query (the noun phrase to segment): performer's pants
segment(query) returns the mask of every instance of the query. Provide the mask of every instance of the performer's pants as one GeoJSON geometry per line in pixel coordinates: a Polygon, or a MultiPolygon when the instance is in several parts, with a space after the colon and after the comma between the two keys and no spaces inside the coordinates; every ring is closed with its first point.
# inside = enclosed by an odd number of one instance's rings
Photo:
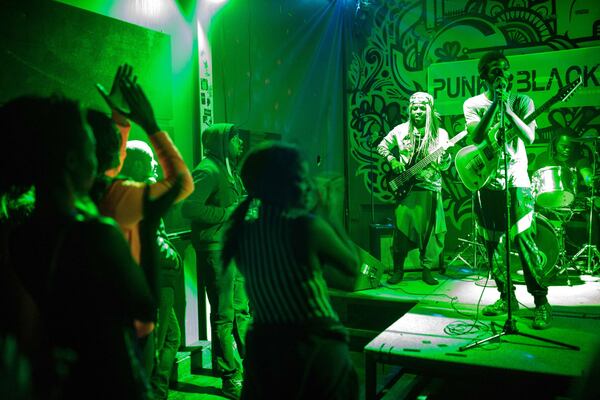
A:
{"type": "MultiPolygon", "coordinates": [[[[533,199],[529,188],[510,188],[510,220],[511,226],[510,235],[513,240],[511,244],[518,252],[528,292],[533,296],[537,307],[547,303],[548,288],[542,283],[542,275],[539,267],[542,263],[537,246],[532,236],[535,232],[535,225],[533,207],[533,199]]],[[[492,190],[484,188],[475,193],[475,211],[482,230],[489,261],[492,268],[492,274],[502,298],[506,300],[509,296],[514,296],[514,286],[509,288],[507,282],[506,253],[506,239],[505,235],[506,219],[506,201],[504,191],[492,190]]]]}

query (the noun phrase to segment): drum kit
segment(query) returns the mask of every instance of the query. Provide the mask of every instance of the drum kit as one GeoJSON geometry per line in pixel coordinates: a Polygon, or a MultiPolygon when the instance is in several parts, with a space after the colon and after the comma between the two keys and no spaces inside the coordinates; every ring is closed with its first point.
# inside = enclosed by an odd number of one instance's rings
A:
{"type": "Polygon", "coordinates": [[[597,223],[598,203],[594,191],[595,179],[589,192],[584,196],[577,192],[578,185],[577,170],[558,166],[546,166],[535,171],[531,178],[531,186],[536,206],[536,231],[534,239],[540,252],[542,262],[541,269],[546,282],[561,274],[566,272],[567,282],[570,286],[569,270],[575,269],[581,274],[594,275],[600,268],[600,254],[593,240],[593,232],[598,231],[598,226],[592,226],[597,223]],[[571,223],[578,220],[585,229],[585,236],[580,234],[577,239],[570,236],[573,231],[568,229],[571,223]],[[586,237],[582,242],[581,237],[586,237]]]}
{"type": "MultiPolygon", "coordinates": [[[[593,142],[591,149],[591,182],[585,190],[578,190],[578,172],[575,167],[552,165],[537,169],[531,176],[531,188],[535,203],[535,216],[536,228],[533,238],[538,248],[541,259],[540,271],[543,275],[543,279],[547,284],[559,275],[566,274],[566,284],[571,285],[569,271],[575,271],[582,275],[594,275],[600,272],[600,252],[598,248],[600,244],[600,195],[595,192],[600,189],[600,175],[596,166],[599,161],[597,156],[600,143],[600,137],[574,139],[578,142],[593,142]]],[[[473,218],[472,232],[465,238],[457,238],[465,244],[449,264],[459,260],[472,269],[479,268],[478,259],[486,264],[485,250],[476,219],[473,218]],[[470,263],[468,254],[473,258],[470,263]]],[[[524,279],[520,260],[517,251],[511,251],[511,276],[516,283],[523,283],[524,279]]],[[[471,202],[472,215],[475,214],[474,197],[471,202]]]]}

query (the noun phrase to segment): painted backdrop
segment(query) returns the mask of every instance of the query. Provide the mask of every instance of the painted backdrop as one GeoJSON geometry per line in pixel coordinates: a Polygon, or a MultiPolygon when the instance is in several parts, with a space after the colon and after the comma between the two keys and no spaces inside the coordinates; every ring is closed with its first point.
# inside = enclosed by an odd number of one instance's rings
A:
{"type": "MultiPolygon", "coordinates": [[[[556,93],[559,87],[581,76],[584,84],[569,102],[557,104],[548,112],[539,117],[536,143],[527,149],[531,159],[546,149],[548,141],[561,128],[586,136],[598,136],[600,125],[599,109],[600,103],[600,7],[596,1],[555,0],[487,1],[463,0],[381,1],[358,1],[353,9],[347,51],[347,80],[348,172],[350,232],[357,241],[366,246],[369,223],[385,223],[390,221],[393,205],[384,180],[388,167],[376,153],[376,145],[392,127],[407,120],[407,99],[414,91],[428,91],[435,95],[443,120],[443,126],[452,136],[465,128],[461,104],[466,98],[479,93],[482,87],[476,76],[477,61],[481,54],[492,49],[502,50],[511,60],[514,76],[512,83],[513,90],[528,94],[538,107],[556,93]]],[[[452,168],[444,175],[444,203],[449,231],[447,238],[447,251],[453,252],[458,244],[457,238],[466,236],[471,228],[471,203],[469,195],[452,168]]]]}

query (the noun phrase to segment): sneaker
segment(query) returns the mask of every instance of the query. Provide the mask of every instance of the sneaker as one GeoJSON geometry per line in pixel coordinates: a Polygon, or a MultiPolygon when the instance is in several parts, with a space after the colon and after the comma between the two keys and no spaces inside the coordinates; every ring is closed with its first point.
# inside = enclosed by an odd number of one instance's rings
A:
{"type": "Polygon", "coordinates": [[[239,400],[241,396],[242,386],[243,382],[241,379],[233,378],[228,379],[222,379],[222,388],[221,390],[224,397],[235,400],[239,400]]]}
{"type": "Polygon", "coordinates": [[[400,282],[403,280],[404,272],[405,271],[401,270],[393,273],[389,279],[388,278],[387,283],[392,285],[400,282]]]}
{"type": "Polygon", "coordinates": [[[552,319],[552,310],[550,304],[547,303],[541,306],[537,306],[534,310],[534,318],[533,322],[532,327],[539,330],[546,329],[551,325],[552,319]]]}
{"type": "MultiPolygon", "coordinates": [[[[493,304],[487,306],[482,310],[482,314],[486,316],[496,316],[508,313],[508,302],[502,298],[498,300],[493,304]]],[[[513,312],[518,310],[519,306],[518,301],[514,299],[511,304],[513,312]]]]}

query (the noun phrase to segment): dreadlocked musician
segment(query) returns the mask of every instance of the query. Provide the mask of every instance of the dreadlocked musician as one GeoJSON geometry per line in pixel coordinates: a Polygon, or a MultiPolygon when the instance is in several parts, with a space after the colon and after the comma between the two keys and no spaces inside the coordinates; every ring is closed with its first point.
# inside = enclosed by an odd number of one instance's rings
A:
{"type": "MultiPolygon", "coordinates": [[[[441,171],[449,168],[451,160],[449,153],[442,152],[439,158],[431,163],[416,174],[414,186],[406,195],[398,199],[395,210],[395,226],[393,238],[393,252],[394,272],[388,281],[389,285],[399,283],[404,277],[404,263],[409,251],[415,248],[419,248],[423,282],[434,286],[438,281],[432,276],[431,269],[442,253],[446,229],[441,192],[442,184],[441,171]]],[[[399,174],[407,168],[448,142],[448,133],[439,126],[439,116],[435,110],[433,98],[429,93],[417,92],[410,97],[408,110],[409,120],[395,127],[386,135],[377,148],[379,154],[388,160],[393,174],[399,174]],[[394,155],[396,147],[398,156],[394,155]]]]}

